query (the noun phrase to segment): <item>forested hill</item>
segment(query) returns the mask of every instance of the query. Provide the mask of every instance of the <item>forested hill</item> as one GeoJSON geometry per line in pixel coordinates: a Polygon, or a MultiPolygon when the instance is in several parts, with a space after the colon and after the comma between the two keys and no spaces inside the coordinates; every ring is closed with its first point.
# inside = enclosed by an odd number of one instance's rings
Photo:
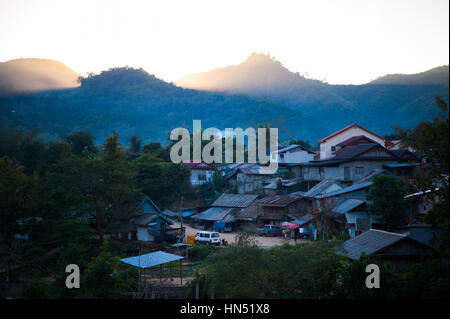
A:
{"type": "Polygon", "coordinates": [[[417,74],[406,75],[398,74],[383,76],[369,83],[361,85],[331,85],[327,83],[306,78],[300,74],[291,72],[278,61],[268,55],[254,53],[245,61],[240,64],[216,69],[206,72],[193,74],[185,77],[176,82],[178,86],[213,91],[247,94],[256,97],[262,97],[288,105],[295,110],[301,111],[304,115],[315,119],[330,132],[355,122],[381,133],[390,131],[393,125],[400,125],[409,127],[440,113],[434,102],[434,96],[439,95],[448,101],[449,81],[449,66],[443,66],[417,74]]]}
{"type": "Polygon", "coordinates": [[[163,81],[141,69],[125,68],[116,68],[82,79],[80,87],[21,94],[0,94],[0,127],[37,130],[53,138],[64,136],[78,130],[87,130],[97,137],[97,142],[103,141],[105,136],[116,130],[124,140],[135,132],[145,141],[165,141],[172,128],[182,126],[192,130],[192,120],[201,119],[203,128],[216,127],[220,129],[240,127],[246,128],[269,122],[273,128],[278,126],[281,139],[286,140],[292,137],[308,140],[312,143],[333,132],[352,123],[357,123],[381,135],[391,133],[394,125],[411,127],[439,113],[434,100],[435,95],[440,95],[448,102],[448,83],[432,82],[423,83],[424,76],[413,85],[405,82],[405,78],[396,76],[395,85],[391,77],[364,85],[331,85],[319,81],[307,79],[286,69],[281,64],[257,55],[247,67],[248,76],[241,86],[245,90],[244,82],[251,79],[251,72],[268,63],[272,66],[259,72],[264,89],[259,93],[257,84],[251,92],[219,92],[185,89],[163,81]]]}
{"type": "Polygon", "coordinates": [[[314,140],[321,137],[323,130],[314,119],[306,118],[300,111],[296,111],[280,103],[231,94],[207,92],[180,88],[159,79],[141,69],[123,68],[116,68],[82,79],[80,87],[71,89],[14,95],[0,95],[0,126],[12,128],[37,130],[48,133],[51,137],[64,136],[77,130],[87,130],[97,137],[98,142],[104,141],[104,136],[116,130],[124,139],[136,132],[144,141],[165,141],[171,129],[182,125],[192,131],[192,120],[197,119],[202,120],[202,127],[216,127],[220,129],[240,127],[245,128],[268,122],[280,129],[280,134],[286,137],[297,136],[314,140]]]}

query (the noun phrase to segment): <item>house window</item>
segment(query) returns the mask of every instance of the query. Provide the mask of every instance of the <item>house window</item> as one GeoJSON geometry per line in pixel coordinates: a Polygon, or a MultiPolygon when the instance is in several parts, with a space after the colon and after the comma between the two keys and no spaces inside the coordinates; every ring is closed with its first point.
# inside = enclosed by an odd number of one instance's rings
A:
{"type": "Polygon", "coordinates": [[[336,146],[331,146],[331,151],[334,152],[336,151],[336,146]]]}
{"type": "Polygon", "coordinates": [[[344,180],[350,180],[350,167],[344,167],[344,180]]]}
{"type": "Polygon", "coordinates": [[[363,175],[364,173],[364,167],[355,167],[355,174],[358,175],[363,175]]]}
{"type": "Polygon", "coordinates": [[[204,172],[200,172],[202,173],[198,173],[197,177],[198,181],[206,181],[206,173],[204,172]]]}

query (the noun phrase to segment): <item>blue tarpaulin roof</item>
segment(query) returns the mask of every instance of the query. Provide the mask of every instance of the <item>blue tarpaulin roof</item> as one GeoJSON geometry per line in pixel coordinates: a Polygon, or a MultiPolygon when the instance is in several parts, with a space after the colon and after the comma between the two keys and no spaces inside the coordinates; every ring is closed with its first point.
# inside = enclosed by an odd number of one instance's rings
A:
{"type": "Polygon", "coordinates": [[[123,262],[139,268],[147,268],[158,265],[163,264],[182,259],[184,259],[184,257],[168,253],[161,251],[150,253],[138,256],[131,257],[120,259],[123,262]]]}
{"type": "Polygon", "coordinates": [[[401,167],[405,167],[418,166],[421,164],[417,163],[387,163],[389,164],[384,164],[383,166],[391,168],[401,167]]]}

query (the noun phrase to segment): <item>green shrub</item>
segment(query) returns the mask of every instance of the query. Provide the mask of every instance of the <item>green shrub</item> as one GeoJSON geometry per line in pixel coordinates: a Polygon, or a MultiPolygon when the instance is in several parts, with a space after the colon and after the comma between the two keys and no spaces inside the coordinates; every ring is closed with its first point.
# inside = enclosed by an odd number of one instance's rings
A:
{"type": "Polygon", "coordinates": [[[215,249],[215,247],[211,245],[198,245],[191,247],[189,250],[189,259],[194,262],[201,261],[202,261],[212,253],[215,249]]]}

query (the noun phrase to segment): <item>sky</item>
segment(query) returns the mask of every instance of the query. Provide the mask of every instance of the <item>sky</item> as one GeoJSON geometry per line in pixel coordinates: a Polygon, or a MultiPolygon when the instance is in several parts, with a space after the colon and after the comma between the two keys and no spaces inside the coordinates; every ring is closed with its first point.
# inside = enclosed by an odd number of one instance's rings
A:
{"type": "Polygon", "coordinates": [[[125,66],[141,67],[162,79],[171,82],[191,73],[207,71],[219,67],[238,64],[246,59],[252,52],[269,53],[292,71],[334,84],[362,84],[386,74],[399,73],[416,73],[449,63],[449,0],[321,0],[296,1],[204,0],[119,1],[49,0],[0,0],[0,61],[29,57],[54,59],[62,62],[80,74],[97,73],[110,67],[125,66]]]}

